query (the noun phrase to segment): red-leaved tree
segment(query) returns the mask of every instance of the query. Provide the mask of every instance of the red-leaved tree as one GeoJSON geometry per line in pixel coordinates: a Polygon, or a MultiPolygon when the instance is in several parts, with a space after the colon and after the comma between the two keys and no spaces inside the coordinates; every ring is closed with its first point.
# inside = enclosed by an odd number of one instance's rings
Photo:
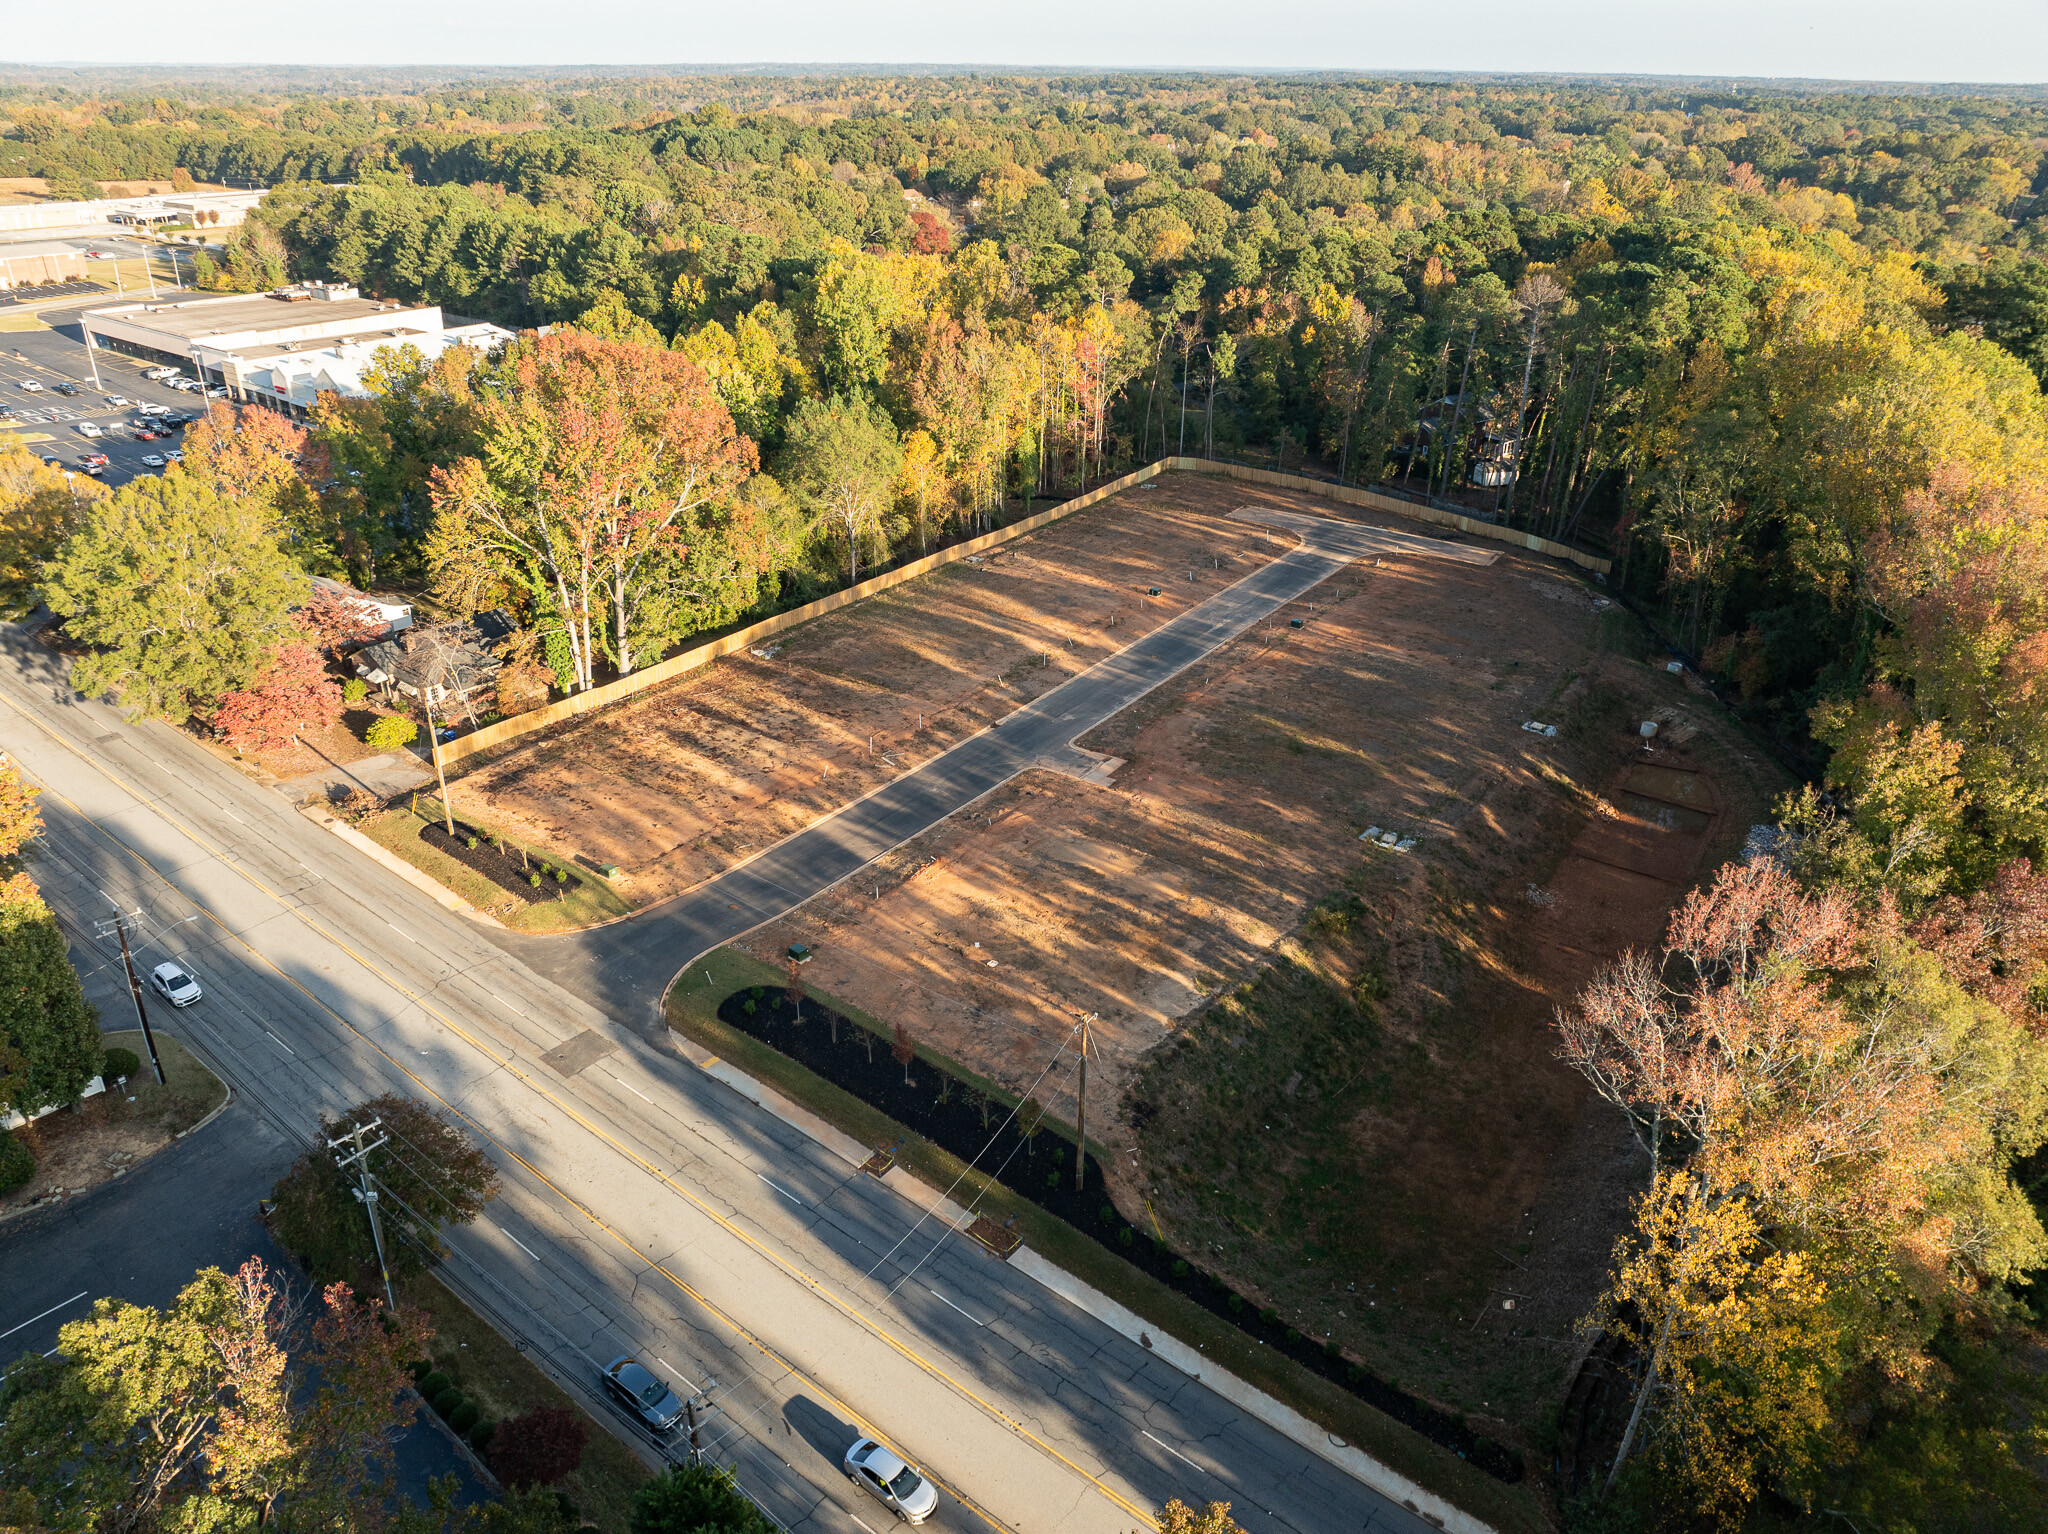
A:
{"type": "Polygon", "coordinates": [[[556,1484],[577,1468],[588,1442],[588,1431],[571,1410],[543,1405],[502,1421],[490,1440],[490,1466],[507,1485],[522,1489],[556,1484]]]}
{"type": "Polygon", "coordinates": [[[912,251],[919,254],[944,254],[952,249],[951,231],[942,220],[930,211],[921,209],[910,214],[912,251]]]}
{"type": "Polygon", "coordinates": [[[386,626],[384,620],[361,599],[326,587],[318,587],[294,615],[309,644],[328,653],[339,662],[344,648],[379,637],[386,626]]]}
{"type": "Polygon", "coordinates": [[[341,690],[327,674],[322,658],[303,643],[282,645],[270,668],[252,689],[222,694],[212,719],[215,730],[230,744],[257,749],[288,744],[304,731],[329,728],[339,719],[342,707],[341,690]]]}

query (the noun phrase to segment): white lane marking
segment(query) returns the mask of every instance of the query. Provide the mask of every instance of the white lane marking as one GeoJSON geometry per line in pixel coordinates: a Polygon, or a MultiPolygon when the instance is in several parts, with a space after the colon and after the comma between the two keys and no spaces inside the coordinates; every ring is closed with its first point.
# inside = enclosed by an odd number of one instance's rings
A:
{"type": "Polygon", "coordinates": [[[627,1090],[652,1105],[651,1099],[647,1098],[645,1094],[632,1087],[622,1079],[608,1072],[606,1073],[612,1079],[627,1090]]]}
{"type": "Polygon", "coordinates": [[[954,1309],[979,1327],[985,1327],[987,1323],[976,1318],[934,1288],[928,1291],[943,1303],[954,1309]]]}
{"type": "Polygon", "coordinates": [[[540,1261],[538,1254],[534,1252],[509,1231],[501,1225],[496,1227],[509,1239],[536,1262],[540,1261]]]}
{"type": "Polygon", "coordinates": [[[48,1316],[68,1307],[87,1295],[90,1291],[80,1291],[80,1292],[39,1314],[0,1333],[0,1338],[4,1338],[48,1316]]]}
{"type": "Polygon", "coordinates": [[[657,1355],[655,1361],[691,1389],[695,1393],[698,1387],[678,1370],[657,1355]]]}
{"type": "Polygon", "coordinates": [[[1147,1431],[1141,1429],[1142,1435],[1170,1453],[1181,1459],[1199,1472],[1205,1475],[1210,1474],[1204,1468],[1147,1431]]]}
{"type": "Polygon", "coordinates": [[[803,1201],[779,1186],[763,1174],[757,1173],[757,1177],[777,1192],[799,1207],[803,1207],[803,1201]]]}
{"type": "Polygon", "coordinates": [[[391,926],[393,931],[399,932],[402,937],[405,937],[408,942],[416,942],[416,940],[406,933],[402,929],[387,920],[387,926],[391,926]]]}
{"type": "Polygon", "coordinates": [[[272,1031],[267,1028],[263,1031],[289,1055],[296,1059],[296,1054],[294,1050],[272,1031]]]}
{"type": "Polygon", "coordinates": [[[872,1529],[856,1516],[849,1512],[848,1515],[853,1522],[868,1534],[876,1534],[872,1529]]]}
{"type": "Polygon", "coordinates": [[[237,823],[246,825],[248,823],[223,806],[221,811],[226,814],[232,819],[236,820],[237,823]]]}

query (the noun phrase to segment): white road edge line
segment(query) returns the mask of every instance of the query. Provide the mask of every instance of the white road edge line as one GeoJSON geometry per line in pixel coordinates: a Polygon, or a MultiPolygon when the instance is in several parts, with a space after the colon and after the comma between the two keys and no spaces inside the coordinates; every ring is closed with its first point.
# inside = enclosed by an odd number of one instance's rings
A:
{"type": "Polygon", "coordinates": [[[698,1388],[689,1378],[676,1369],[665,1360],[656,1355],[656,1362],[691,1389],[694,1394],[698,1388]]]}
{"type": "Polygon", "coordinates": [[[270,1030],[265,1027],[264,1032],[289,1055],[296,1059],[296,1052],[278,1036],[270,1030]]]}
{"type": "Polygon", "coordinates": [[[929,1292],[943,1303],[954,1309],[979,1327],[985,1327],[987,1323],[977,1319],[939,1291],[935,1289],[929,1289],[929,1292]]]}
{"type": "Polygon", "coordinates": [[[605,1073],[626,1090],[641,1098],[652,1106],[652,1101],[643,1094],[622,1079],[611,1073],[605,1073]]]}
{"type": "Polygon", "coordinates": [[[849,1512],[848,1516],[854,1523],[868,1534],[876,1534],[872,1529],[856,1516],[849,1512]]]}
{"type": "Polygon", "coordinates": [[[90,1293],[90,1290],[83,1291],[31,1318],[10,1328],[5,1332],[0,1332],[0,1338],[4,1338],[32,1324],[73,1304],[90,1293]]]}
{"type": "Polygon", "coordinates": [[[1170,1453],[1181,1459],[1199,1472],[1206,1476],[1211,1473],[1179,1451],[1174,1449],[1146,1430],[1141,1430],[1142,1435],[1170,1453]]]}
{"type": "Polygon", "coordinates": [[[501,1225],[495,1227],[537,1263],[541,1260],[536,1253],[522,1242],[508,1230],[501,1225]]]}
{"type": "Polygon", "coordinates": [[[799,1207],[804,1207],[803,1201],[776,1184],[764,1174],[757,1173],[757,1177],[777,1192],[799,1207]]]}

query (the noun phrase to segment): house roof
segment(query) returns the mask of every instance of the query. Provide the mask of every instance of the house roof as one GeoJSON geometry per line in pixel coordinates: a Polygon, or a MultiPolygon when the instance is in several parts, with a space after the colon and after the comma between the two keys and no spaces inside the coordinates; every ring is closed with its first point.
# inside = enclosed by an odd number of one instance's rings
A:
{"type": "Polygon", "coordinates": [[[357,656],[357,672],[369,679],[388,681],[410,689],[441,687],[456,692],[466,692],[493,682],[501,664],[494,648],[514,627],[506,614],[494,613],[478,614],[478,622],[406,629],[396,636],[365,647],[357,656]]]}

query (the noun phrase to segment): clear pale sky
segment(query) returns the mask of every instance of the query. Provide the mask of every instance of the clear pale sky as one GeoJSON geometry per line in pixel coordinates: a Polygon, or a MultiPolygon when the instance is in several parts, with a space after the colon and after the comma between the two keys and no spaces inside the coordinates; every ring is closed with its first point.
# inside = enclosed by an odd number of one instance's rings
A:
{"type": "Polygon", "coordinates": [[[1111,0],[1035,0],[1029,4],[960,0],[787,0],[708,4],[700,0],[356,0],[349,4],[214,0],[190,9],[139,0],[21,0],[11,11],[0,49],[4,62],[528,65],[905,62],[995,65],[1184,66],[1252,71],[1298,68],[1667,74],[1915,81],[2048,82],[2048,0],[1407,0],[1111,0]]]}

